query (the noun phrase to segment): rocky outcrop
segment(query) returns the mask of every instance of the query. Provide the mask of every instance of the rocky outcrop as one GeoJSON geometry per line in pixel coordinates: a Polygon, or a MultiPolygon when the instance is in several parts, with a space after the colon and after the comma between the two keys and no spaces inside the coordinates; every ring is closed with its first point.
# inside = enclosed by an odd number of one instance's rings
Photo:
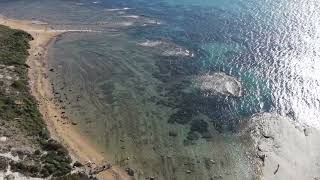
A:
{"type": "Polygon", "coordinates": [[[216,73],[209,75],[201,76],[196,78],[195,81],[196,86],[200,88],[201,91],[207,92],[213,95],[217,95],[218,94],[227,96],[240,97],[243,95],[242,85],[240,81],[239,81],[235,78],[224,73],[220,72],[221,73],[216,73]]]}
{"type": "Polygon", "coordinates": [[[157,40],[153,41],[149,40],[138,44],[145,47],[153,48],[157,50],[157,52],[159,52],[161,56],[168,57],[181,57],[190,58],[194,57],[194,53],[189,50],[170,41],[165,39],[159,39],[161,40],[157,40]]]}
{"type": "Polygon", "coordinates": [[[249,121],[249,125],[247,131],[253,138],[256,150],[257,156],[261,161],[262,179],[269,180],[285,180],[320,179],[320,133],[318,130],[311,128],[304,128],[293,123],[290,119],[273,114],[266,113],[264,114],[259,114],[252,117],[249,121]]]}

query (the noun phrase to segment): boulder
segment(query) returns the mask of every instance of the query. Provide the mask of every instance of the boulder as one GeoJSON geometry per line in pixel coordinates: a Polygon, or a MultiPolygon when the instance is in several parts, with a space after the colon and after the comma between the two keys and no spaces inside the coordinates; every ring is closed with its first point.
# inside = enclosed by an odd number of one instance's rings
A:
{"type": "Polygon", "coordinates": [[[133,169],[129,168],[126,168],[126,171],[129,176],[134,176],[135,173],[133,169]]]}
{"type": "Polygon", "coordinates": [[[4,136],[2,137],[0,137],[0,142],[6,142],[8,138],[4,136]]]}

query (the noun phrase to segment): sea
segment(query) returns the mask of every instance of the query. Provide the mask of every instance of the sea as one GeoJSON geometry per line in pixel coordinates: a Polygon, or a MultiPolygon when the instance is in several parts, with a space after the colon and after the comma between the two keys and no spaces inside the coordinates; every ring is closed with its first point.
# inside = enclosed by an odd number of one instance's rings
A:
{"type": "Polygon", "coordinates": [[[299,125],[320,128],[320,1],[313,0],[125,0],[0,0],[0,14],[14,18],[46,22],[54,29],[70,29],[91,30],[91,32],[75,32],[62,34],[49,50],[48,66],[55,70],[48,75],[55,91],[59,93],[58,99],[64,104],[67,116],[78,124],[79,131],[88,136],[94,145],[104,154],[107,160],[124,168],[134,168],[136,179],[156,178],[169,180],[242,179],[257,179],[258,170],[250,155],[252,146],[249,138],[241,132],[241,128],[252,115],[265,112],[275,113],[289,118],[299,125]],[[242,95],[238,96],[215,92],[219,84],[209,81],[216,73],[232,77],[241,83],[242,95]]]}

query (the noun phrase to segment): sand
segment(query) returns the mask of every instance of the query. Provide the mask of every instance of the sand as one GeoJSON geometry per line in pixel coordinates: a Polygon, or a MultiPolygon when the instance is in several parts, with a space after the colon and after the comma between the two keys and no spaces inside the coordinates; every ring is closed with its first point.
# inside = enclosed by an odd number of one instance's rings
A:
{"type": "MultiPolygon", "coordinates": [[[[39,109],[43,116],[52,137],[60,141],[63,145],[67,147],[73,159],[77,160],[83,163],[90,161],[98,165],[105,164],[105,154],[101,154],[98,148],[93,145],[90,141],[90,139],[83,135],[70,123],[62,123],[66,121],[61,118],[61,113],[60,106],[54,100],[54,96],[52,92],[52,88],[48,78],[47,55],[48,48],[52,45],[57,37],[63,33],[72,32],[80,32],[83,30],[53,30],[50,26],[45,23],[39,23],[31,21],[27,21],[11,19],[0,15],[0,24],[8,26],[14,29],[18,29],[26,31],[34,37],[34,40],[30,42],[31,47],[29,51],[30,55],[28,58],[27,63],[30,67],[28,74],[31,91],[32,95],[36,98],[39,104],[39,109]]],[[[130,179],[124,170],[114,165],[111,170],[105,171],[98,175],[99,179],[111,180],[114,179],[130,179]]],[[[91,32],[86,30],[83,32],[91,32]]]]}

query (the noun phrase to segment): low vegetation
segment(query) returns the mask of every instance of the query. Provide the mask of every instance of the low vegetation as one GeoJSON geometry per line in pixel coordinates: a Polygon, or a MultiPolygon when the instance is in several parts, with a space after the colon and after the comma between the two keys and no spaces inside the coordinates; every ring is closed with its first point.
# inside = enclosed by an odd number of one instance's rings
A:
{"type": "Polygon", "coordinates": [[[29,146],[36,150],[29,152],[26,150],[21,150],[14,152],[19,155],[23,155],[23,160],[19,161],[10,161],[6,163],[5,159],[1,159],[5,163],[1,163],[1,168],[5,168],[10,164],[12,171],[19,172],[28,176],[35,177],[58,177],[62,179],[71,179],[75,176],[70,174],[72,161],[66,149],[56,141],[51,139],[38,108],[36,100],[31,96],[28,85],[28,81],[26,60],[28,56],[29,41],[33,39],[31,35],[25,32],[18,30],[13,30],[7,27],[0,25],[0,112],[0,136],[8,136],[10,141],[17,141],[13,143],[9,142],[7,146],[0,147],[0,152],[7,150],[13,152],[12,144],[19,146],[29,146]]]}

